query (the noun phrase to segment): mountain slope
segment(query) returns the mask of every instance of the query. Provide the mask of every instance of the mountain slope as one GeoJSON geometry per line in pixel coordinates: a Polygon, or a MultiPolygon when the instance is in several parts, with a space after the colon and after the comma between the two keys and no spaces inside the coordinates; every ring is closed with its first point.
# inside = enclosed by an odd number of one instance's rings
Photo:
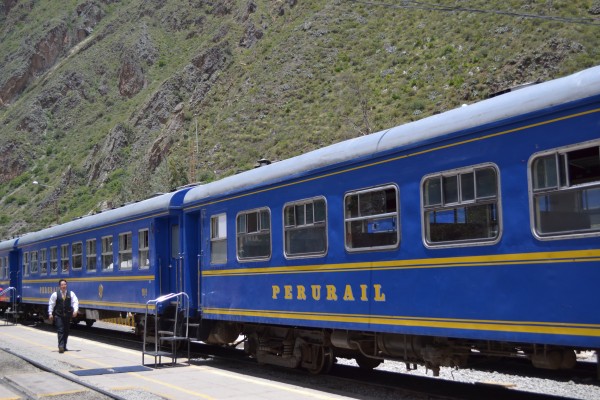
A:
{"type": "Polygon", "coordinates": [[[446,1],[442,3],[323,0],[130,0],[43,1],[3,0],[0,4],[0,237],[5,237],[44,227],[58,219],[63,221],[107,207],[114,206],[195,181],[216,179],[251,167],[259,158],[282,159],[345,139],[390,127],[485,98],[491,93],[522,83],[552,79],[600,63],[600,1],[446,1]],[[33,179],[44,185],[31,185],[33,179]]]}

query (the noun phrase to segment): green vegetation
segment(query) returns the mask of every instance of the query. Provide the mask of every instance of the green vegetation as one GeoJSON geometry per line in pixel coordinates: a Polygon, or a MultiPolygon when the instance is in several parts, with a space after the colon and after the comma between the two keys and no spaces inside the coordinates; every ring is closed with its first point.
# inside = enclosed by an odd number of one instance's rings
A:
{"type": "Polygon", "coordinates": [[[8,104],[0,105],[0,150],[4,167],[0,167],[0,238],[41,228],[54,222],[53,201],[58,198],[61,222],[95,211],[109,204],[117,205],[174,189],[189,182],[214,180],[252,167],[259,158],[284,159],[336,142],[422,118],[486,98],[491,93],[521,83],[556,78],[600,63],[600,19],[589,11],[600,8],[597,0],[557,0],[549,2],[495,1],[444,1],[435,11],[410,2],[377,3],[329,0],[281,1],[260,0],[170,1],[73,1],[19,2],[9,10],[0,5],[0,99],[8,104]],[[11,77],[19,76],[36,61],[45,60],[55,55],[55,65],[37,70],[22,92],[6,101],[1,92],[11,77]],[[46,58],[33,56],[61,42],[67,47],[46,53],[46,58]],[[51,32],[64,32],[54,42],[48,39],[51,32]],[[31,186],[34,179],[54,188],[31,186]],[[83,27],[90,34],[82,40],[83,27]]]}

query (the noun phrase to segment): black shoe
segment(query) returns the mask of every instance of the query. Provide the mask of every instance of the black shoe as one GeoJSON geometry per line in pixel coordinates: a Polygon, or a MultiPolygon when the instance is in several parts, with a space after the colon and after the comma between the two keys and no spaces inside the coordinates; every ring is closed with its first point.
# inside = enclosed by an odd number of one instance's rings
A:
{"type": "Polygon", "coordinates": [[[64,353],[65,352],[65,348],[61,347],[59,347],[59,353],[64,353]]]}

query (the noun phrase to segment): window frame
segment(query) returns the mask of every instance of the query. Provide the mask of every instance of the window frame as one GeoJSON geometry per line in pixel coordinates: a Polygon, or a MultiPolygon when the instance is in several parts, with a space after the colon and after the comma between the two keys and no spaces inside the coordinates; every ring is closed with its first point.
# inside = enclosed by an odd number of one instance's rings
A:
{"type": "Polygon", "coordinates": [[[72,243],[71,247],[72,257],[72,263],[71,267],[73,271],[81,271],[83,268],[83,241],[80,241],[72,243]],[[79,250],[79,252],[75,251],[79,250]]]}
{"type": "Polygon", "coordinates": [[[34,251],[30,251],[30,275],[34,275],[39,273],[38,264],[39,266],[38,255],[38,250],[32,250],[34,251]]]}
{"type": "Polygon", "coordinates": [[[272,236],[272,216],[270,208],[266,207],[257,208],[241,211],[237,213],[235,221],[236,227],[236,257],[238,262],[267,261],[271,259],[273,253],[272,236]],[[240,257],[240,238],[252,235],[259,235],[264,231],[269,233],[262,233],[264,235],[268,234],[269,250],[268,256],[249,257],[246,258],[240,257]],[[248,224],[247,216],[254,213],[258,213],[257,222],[259,230],[255,232],[247,232],[248,224]],[[268,216],[269,225],[268,229],[262,229],[262,212],[266,212],[268,216]],[[240,232],[240,216],[245,216],[244,228],[246,228],[246,232],[240,232]]]}
{"type": "Polygon", "coordinates": [[[329,247],[328,236],[328,206],[326,198],[323,196],[317,196],[309,198],[293,201],[285,203],[282,208],[282,219],[283,247],[284,257],[287,259],[312,258],[323,257],[327,255],[329,247]],[[323,251],[316,252],[296,253],[292,254],[288,253],[287,244],[288,246],[287,236],[288,232],[307,230],[316,228],[323,229],[325,242],[323,251]],[[286,218],[286,212],[288,208],[293,207],[294,211],[294,217],[296,217],[296,207],[300,206],[304,208],[304,217],[307,211],[306,206],[308,204],[312,204],[312,210],[313,218],[312,222],[307,223],[305,218],[300,226],[295,220],[293,225],[287,225],[286,218]],[[315,222],[314,218],[315,214],[315,208],[314,204],[318,201],[322,201],[324,209],[324,220],[315,222]]]}
{"type": "MultiPolygon", "coordinates": [[[[345,250],[350,253],[397,250],[400,246],[401,240],[401,223],[400,200],[400,191],[398,186],[392,182],[380,185],[352,190],[345,193],[342,201],[343,207],[344,244],[345,250]],[[374,246],[352,247],[348,246],[348,239],[351,235],[348,231],[348,223],[360,221],[378,220],[390,216],[395,219],[396,243],[389,245],[374,246]],[[352,217],[347,215],[347,209],[348,205],[347,200],[350,196],[359,196],[362,194],[366,194],[375,192],[388,190],[393,189],[395,194],[396,208],[396,212],[389,212],[352,217]]],[[[360,203],[358,208],[360,212],[360,203]]]]}
{"type": "Polygon", "coordinates": [[[600,140],[593,140],[554,148],[535,153],[529,158],[527,171],[528,177],[528,188],[530,223],[530,229],[534,237],[540,241],[545,241],[575,239],[600,236],[600,227],[595,230],[576,230],[551,232],[545,235],[537,230],[536,210],[536,200],[538,196],[542,196],[561,193],[581,193],[588,189],[596,189],[600,190],[600,180],[592,182],[588,182],[576,184],[572,184],[568,170],[568,159],[567,154],[572,152],[597,147],[600,156],[600,140]],[[556,180],[555,185],[543,187],[537,189],[533,187],[536,181],[533,170],[534,164],[537,160],[553,155],[556,162],[556,180]],[[562,156],[564,163],[562,170],[560,163],[562,156]]]}
{"type": "Polygon", "coordinates": [[[118,238],[118,262],[119,270],[124,271],[131,271],[133,268],[133,252],[132,231],[125,232],[119,233],[118,238]],[[125,266],[122,265],[125,264],[125,266]]]}
{"type": "Polygon", "coordinates": [[[39,257],[40,271],[40,275],[47,275],[48,271],[48,257],[47,248],[43,248],[39,250],[39,254],[38,259],[39,257]]]}
{"type": "Polygon", "coordinates": [[[31,254],[27,251],[28,252],[23,252],[22,259],[22,272],[23,276],[29,276],[30,274],[30,267],[29,254],[31,254]]]}
{"type": "Polygon", "coordinates": [[[59,270],[58,265],[58,246],[51,246],[50,249],[50,254],[49,258],[50,264],[49,272],[51,275],[56,274],[58,274],[59,270]]]}
{"type": "MultiPolygon", "coordinates": [[[[227,213],[219,213],[211,215],[210,220],[210,265],[222,265],[227,263],[228,258],[227,249],[228,245],[227,218],[227,213]],[[224,243],[225,248],[224,259],[218,259],[216,260],[213,258],[215,253],[214,246],[224,243]],[[214,225],[216,219],[217,232],[218,236],[214,236],[214,225]],[[224,220],[222,223],[219,218],[223,218],[224,220]],[[221,229],[222,225],[225,229],[221,229]]],[[[236,244],[237,242],[237,233],[236,235],[236,244]]],[[[237,243],[236,245],[236,254],[237,252],[237,243]]],[[[237,218],[236,223],[237,225],[237,218]]]]}
{"type": "Polygon", "coordinates": [[[95,273],[98,271],[97,252],[97,241],[96,237],[91,239],[86,239],[85,244],[85,261],[86,259],[85,268],[86,272],[91,273],[95,273]],[[94,268],[90,268],[90,262],[91,260],[94,268]],[[90,248],[90,246],[93,242],[93,249],[90,248]]]}
{"type": "Polygon", "coordinates": [[[66,243],[67,244],[61,244],[60,248],[60,252],[61,258],[60,256],[61,264],[61,274],[68,274],[69,272],[70,263],[69,250],[70,244],[66,243]]]}
{"type": "Polygon", "coordinates": [[[490,246],[499,243],[503,235],[502,190],[500,169],[496,164],[489,162],[478,164],[436,172],[423,176],[420,183],[420,210],[422,241],[425,247],[431,249],[440,249],[454,247],[490,246]],[[497,235],[492,238],[482,238],[468,239],[434,242],[428,240],[428,236],[427,213],[433,211],[448,211],[454,209],[493,204],[495,200],[497,219],[497,235]],[[444,178],[449,179],[456,177],[456,188],[457,192],[455,201],[448,202],[444,202],[444,190],[443,183],[440,184],[440,203],[425,206],[426,193],[425,185],[427,181],[436,177],[440,177],[440,182],[443,182],[444,178]],[[496,178],[496,196],[477,196],[477,185],[476,172],[490,168],[494,170],[496,178]],[[468,176],[471,172],[473,175],[473,191],[472,198],[462,199],[462,177],[468,176]]]}
{"type": "Polygon", "coordinates": [[[100,267],[102,272],[110,273],[115,271],[114,264],[114,238],[112,234],[101,237],[101,263],[100,267]],[[106,265],[105,261],[110,261],[110,263],[106,265]],[[105,244],[107,244],[109,248],[105,248],[105,244]]]}
{"type": "Polygon", "coordinates": [[[146,270],[150,269],[150,231],[148,228],[138,229],[138,270],[146,270]],[[147,262],[142,263],[143,254],[147,254],[145,258],[147,262]],[[141,238],[143,234],[145,237],[141,238]]]}

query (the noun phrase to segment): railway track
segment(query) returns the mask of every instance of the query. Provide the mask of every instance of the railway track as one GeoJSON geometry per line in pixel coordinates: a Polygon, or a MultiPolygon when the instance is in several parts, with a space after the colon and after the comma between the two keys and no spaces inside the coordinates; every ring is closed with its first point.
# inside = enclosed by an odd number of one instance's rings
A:
{"type": "MultiPolygon", "coordinates": [[[[460,382],[446,379],[382,370],[366,371],[355,366],[346,364],[342,362],[336,363],[328,375],[308,375],[307,371],[286,369],[260,365],[253,359],[249,358],[241,349],[208,345],[197,342],[191,342],[190,363],[194,365],[204,365],[208,362],[212,366],[245,374],[290,383],[306,384],[307,378],[317,387],[335,392],[349,392],[372,399],[389,399],[391,394],[397,399],[468,399],[499,398],[545,400],[565,399],[567,397],[516,390],[512,387],[501,382],[460,382]]],[[[141,341],[131,332],[94,326],[89,328],[82,325],[71,330],[71,335],[134,350],[141,350],[141,341]]],[[[479,367],[483,370],[501,370],[506,373],[537,373],[536,377],[547,379],[561,379],[556,372],[533,369],[524,363],[517,362],[506,365],[490,362],[479,362],[479,367]]],[[[596,370],[590,371],[590,365],[583,364],[575,380],[587,381],[596,370]]],[[[52,326],[40,325],[38,329],[53,330],[52,326]]],[[[573,380],[573,371],[571,371],[571,380],[573,380]]]]}
{"type": "Polygon", "coordinates": [[[12,351],[6,348],[0,349],[0,356],[2,360],[0,364],[0,371],[2,372],[0,380],[0,386],[6,389],[16,397],[8,397],[6,398],[25,399],[34,399],[39,398],[39,394],[32,392],[27,384],[27,380],[17,379],[18,374],[26,373],[26,376],[37,381],[45,381],[48,388],[59,384],[64,393],[54,393],[51,397],[55,400],[69,400],[73,399],[82,400],[126,400],[125,398],[83,381],[70,374],[66,374],[49,367],[37,361],[18,353],[12,351]],[[64,380],[68,385],[59,381],[64,380]]]}

